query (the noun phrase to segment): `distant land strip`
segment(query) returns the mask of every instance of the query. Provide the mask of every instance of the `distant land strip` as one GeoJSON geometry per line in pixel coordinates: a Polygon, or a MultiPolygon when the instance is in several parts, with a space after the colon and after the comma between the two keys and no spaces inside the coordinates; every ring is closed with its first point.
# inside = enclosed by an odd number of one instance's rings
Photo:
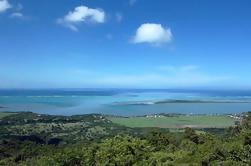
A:
{"type": "Polygon", "coordinates": [[[176,103],[251,103],[251,101],[247,100],[164,100],[160,101],[143,101],[127,102],[116,102],[112,104],[114,105],[150,105],[159,104],[176,103]]]}

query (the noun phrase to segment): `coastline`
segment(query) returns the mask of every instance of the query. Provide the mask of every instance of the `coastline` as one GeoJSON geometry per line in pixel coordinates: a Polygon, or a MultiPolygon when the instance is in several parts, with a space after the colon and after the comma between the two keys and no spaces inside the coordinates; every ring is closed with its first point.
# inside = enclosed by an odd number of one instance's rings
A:
{"type": "Polygon", "coordinates": [[[251,101],[239,100],[178,100],[171,99],[167,100],[162,100],[156,101],[152,100],[151,102],[151,100],[145,101],[140,101],[124,102],[114,102],[113,105],[149,105],[160,104],[177,103],[192,103],[194,104],[199,103],[197,104],[202,103],[210,103],[208,104],[213,103],[211,104],[216,103],[251,103],[251,101]]]}

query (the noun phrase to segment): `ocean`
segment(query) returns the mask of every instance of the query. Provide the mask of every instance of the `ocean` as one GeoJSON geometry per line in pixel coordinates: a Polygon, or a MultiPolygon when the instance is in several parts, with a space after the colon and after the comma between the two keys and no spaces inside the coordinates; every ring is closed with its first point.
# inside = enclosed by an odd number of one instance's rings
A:
{"type": "Polygon", "coordinates": [[[14,112],[25,111],[29,111],[42,114],[61,115],[71,115],[97,113],[124,116],[136,116],[153,114],[164,113],[198,114],[231,114],[251,111],[251,91],[234,91],[200,90],[184,90],[150,89],[55,89],[51,90],[0,90],[0,112],[9,111],[14,112]]]}

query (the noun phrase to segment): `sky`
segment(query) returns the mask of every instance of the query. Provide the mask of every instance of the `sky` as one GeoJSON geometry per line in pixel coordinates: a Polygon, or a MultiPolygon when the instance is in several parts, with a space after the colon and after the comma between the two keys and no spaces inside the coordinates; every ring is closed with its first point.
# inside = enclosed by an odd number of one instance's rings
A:
{"type": "Polygon", "coordinates": [[[251,89],[251,19],[250,0],[165,0],[46,0],[41,1],[29,0],[0,0],[0,88],[174,88],[251,89]]]}

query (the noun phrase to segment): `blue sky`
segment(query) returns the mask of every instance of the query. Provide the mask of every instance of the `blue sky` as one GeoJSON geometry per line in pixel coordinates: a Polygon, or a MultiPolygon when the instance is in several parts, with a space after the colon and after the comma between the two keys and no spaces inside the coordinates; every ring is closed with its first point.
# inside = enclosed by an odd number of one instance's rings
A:
{"type": "Polygon", "coordinates": [[[0,88],[232,88],[251,89],[251,68],[251,0],[223,0],[219,1],[205,0],[109,0],[44,0],[40,2],[32,0],[0,0],[0,88]]]}

